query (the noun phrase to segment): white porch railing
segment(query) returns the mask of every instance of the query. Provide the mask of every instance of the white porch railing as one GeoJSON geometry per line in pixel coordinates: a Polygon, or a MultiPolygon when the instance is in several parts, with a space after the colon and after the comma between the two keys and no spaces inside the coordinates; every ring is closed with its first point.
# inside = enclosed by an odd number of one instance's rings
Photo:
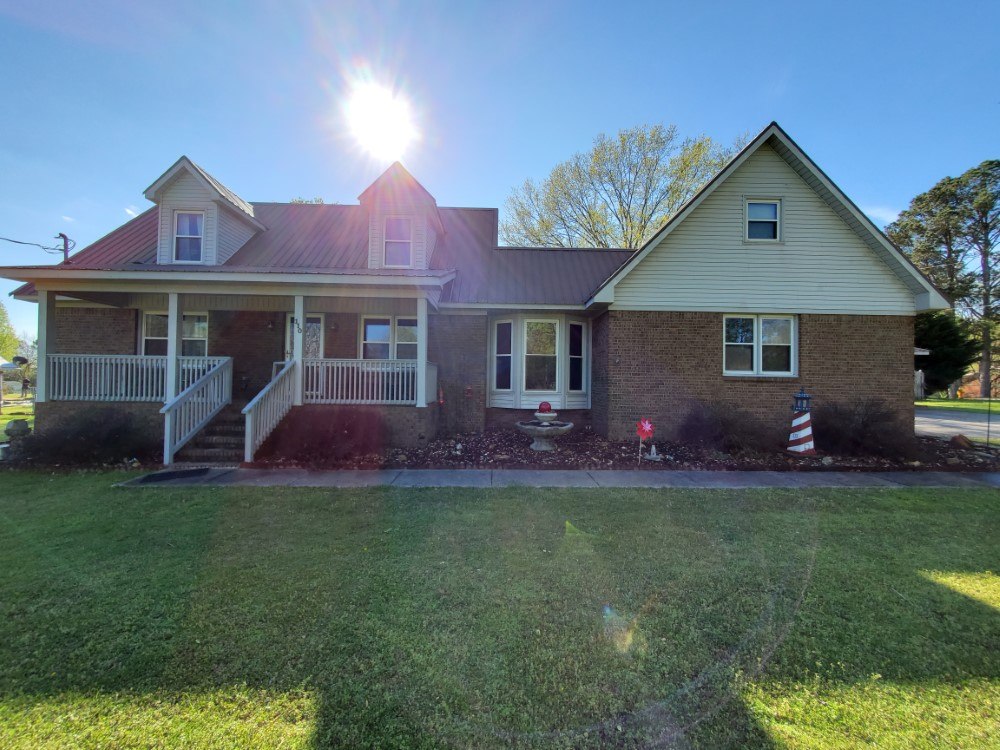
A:
{"type": "Polygon", "coordinates": [[[245,416],[245,462],[251,462],[256,452],[292,407],[294,400],[294,381],[296,369],[294,361],[284,362],[282,368],[265,387],[242,411],[245,416]]]}
{"type": "MultiPolygon", "coordinates": [[[[48,399],[53,400],[156,402],[165,401],[165,386],[167,366],[167,356],[67,354],[49,354],[48,359],[49,368],[48,399]]],[[[221,357],[179,357],[180,388],[187,388],[227,358],[221,357]]]]}
{"type": "Polygon", "coordinates": [[[416,404],[417,362],[412,360],[304,359],[304,368],[303,403],[412,405],[416,404]]]}
{"type": "Polygon", "coordinates": [[[163,407],[159,412],[165,416],[164,431],[164,465],[172,464],[176,452],[202,429],[223,408],[231,402],[232,388],[232,357],[223,357],[221,362],[210,369],[163,407]]]}

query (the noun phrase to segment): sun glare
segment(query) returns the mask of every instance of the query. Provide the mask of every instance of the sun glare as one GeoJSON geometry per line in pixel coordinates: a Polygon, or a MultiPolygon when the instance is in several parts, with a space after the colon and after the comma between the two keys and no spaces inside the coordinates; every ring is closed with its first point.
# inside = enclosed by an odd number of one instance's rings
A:
{"type": "Polygon", "coordinates": [[[371,82],[365,82],[354,85],[344,108],[347,123],[351,133],[361,147],[374,158],[383,161],[394,161],[400,159],[407,150],[419,137],[408,101],[388,88],[371,82]]]}

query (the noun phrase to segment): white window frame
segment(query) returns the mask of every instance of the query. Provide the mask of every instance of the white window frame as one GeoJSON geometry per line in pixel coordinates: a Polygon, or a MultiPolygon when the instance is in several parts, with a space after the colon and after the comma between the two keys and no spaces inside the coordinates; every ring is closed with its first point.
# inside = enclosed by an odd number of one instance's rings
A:
{"type": "Polygon", "coordinates": [[[549,395],[557,395],[561,393],[560,385],[564,367],[563,358],[560,354],[560,349],[562,342],[560,319],[556,318],[544,318],[534,317],[524,319],[522,324],[521,371],[521,385],[522,393],[534,395],[544,394],[549,395]],[[556,360],[555,388],[551,390],[532,390],[527,387],[527,360],[528,356],[554,356],[556,360]],[[530,355],[527,351],[527,328],[530,323],[545,323],[555,325],[555,346],[553,355],[530,355]]]}
{"type": "Polygon", "coordinates": [[[206,261],[205,242],[206,226],[206,211],[194,209],[175,209],[173,213],[172,244],[172,258],[174,263],[183,264],[204,264],[206,261]],[[177,257],[177,239],[182,238],[190,239],[196,237],[201,241],[199,260],[182,260],[177,257]],[[180,235],[177,230],[179,216],[183,214],[201,215],[202,219],[201,223],[202,233],[200,236],[194,235],[180,235]]]}
{"type": "MultiPolygon", "coordinates": [[[[142,356],[163,356],[161,355],[145,355],[146,348],[145,344],[147,340],[159,340],[166,341],[168,337],[150,336],[146,336],[147,315],[151,315],[168,316],[168,312],[164,310],[143,310],[141,324],[139,332],[139,351],[142,356]]],[[[205,357],[210,356],[209,351],[209,344],[210,334],[209,330],[210,322],[210,317],[208,311],[186,311],[182,313],[182,326],[183,324],[183,317],[192,316],[204,316],[206,320],[206,334],[205,338],[199,337],[182,337],[180,351],[183,352],[183,341],[187,340],[192,341],[205,341],[205,357]]],[[[200,356],[198,355],[183,355],[181,352],[180,356],[200,356]]]]}
{"type": "Polygon", "coordinates": [[[768,377],[781,378],[798,377],[798,317],[794,315],[784,314],[752,313],[728,313],[723,315],[722,336],[722,355],[723,375],[735,377],[768,377]],[[791,321],[790,370],[781,372],[777,371],[762,371],[762,348],[763,344],[761,336],[762,323],[764,319],[769,320],[775,319],[791,321]],[[753,358],[753,371],[734,371],[726,369],[725,356],[727,346],[726,337],[726,323],[727,319],[753,319],[754,323],[753,358]]]}
{"type": "MultiPolygon", "coordinates": [[[[286,361],[290,361],[293,356],[293,349],[294,345],[292,340],[291,321],[294,317],[294,313],[286,313],[285,318],[285,337],[284,350],[286,357],[286,361]]],[[[325,340],[326,322],[325,313],[306,313],[306,319],[313,318],[320,318],[320,358],[324,358],[325,352],[325,340]]]]}
{"type": "MultiPolygon", "coordinates": [[[[419,339],[419,322],[417,316],[400,315],[393,318],[391,332],[391,337],[392,341],[391,352],[396,360],[400,360],[397,347],[401,344],[415,346],[419,347],[417,341],[411,342],[400,342],[398,333],[399,320],[412,320],[414,325],[409,327],[415,328],[417,339],[419,339]]],[[[416,356],[402,361],[416,361],[416,356]]]]}
{"type": "Polygon", "coordinates": [[[516,381],[516,375],[514,366],[515,338],[516,327],[513,318],[493,320],[492,347],[490,367],[491,390],[500,393],[513,393],[516,381]],[[497,359],[502,356],[507,357],[510,361],[510,385],[506,388],[498,388],[496,381],[496,365],[497,359]],[[497,348],[498,341],[497,334],[497,327],[503,324],[510,325],[510,352],[506,354],[499,354],[497,348]]]}
{"type": "MultiPolygon", "coordinates": [[[[380,344],[385,342],[365,342],[365,321],[370,320],[389,320],[390,329],[389,348],[390,360],[371,360],[375,361],[396,361],[398,340],[397,330],[398,320],[417,320],[417,314],[392,315],[367,314],[360,317],[357,335],[357,359],[364,359],[364,343],[376,343],[380,344]]],[[[401,342],[407,345],[415,342],[401,342]]],[[[415,359],[402,360],[413,362],[415,359]]],[[[419,340],[419,322],[417,335],[419,340]]]]}
{"type": "MultiPolygon", "coordinates": [[[[774,197],[744,197],[744,222],[743,222],[744,234],[743,240],[748,243],[779,244],[783,241],[783,212],[782,199],[774,197]],[[776,225],[776,236],[774,239],[766,238],[751,238],[749,235],[749,225],[751,220],[749,216],[749,208],[750,204],[774,204],[776,207],[776,219],[774,222],[776,225]]],[[[754,221],[771,221],[769,220],[759,220],[755,219],[754,221]]]]}
{"type": "Polygon", "coordinates": [[[566,392],[573,394],[582,394],[588,392],[588,356],[587,337],[588,327],[585,322],[577,320],[567,320],[566,361],[566,392]],[[572,389],[570,380],[572,369],[570,365],[575,357],[581,359],[581,389],[572,389]],[[570,352],[570,346],[572,341],[571,328],[575,325],[581,327],[581,353],[578,357],[570,352]]]}
{"type": "Polygon", "coordinates": [[[393,216],[386,216],[383,221],[382,234],[382,263],[384,268],[391,268],[412,269],[414,266],[414,242],[413,238],[414,230],[414,220],[412,216],[407,216],[395,215],[393,216]],[[405,220],[409,223],[410,231],[410,236],[408,241],[409,247],[409,263],[404,265],[392,265],[387,263],[386,246],[389,241],[398,242],[403,242],[403,240],[389,240],[387,237],[387,224],[393,220],[405,220]]]}

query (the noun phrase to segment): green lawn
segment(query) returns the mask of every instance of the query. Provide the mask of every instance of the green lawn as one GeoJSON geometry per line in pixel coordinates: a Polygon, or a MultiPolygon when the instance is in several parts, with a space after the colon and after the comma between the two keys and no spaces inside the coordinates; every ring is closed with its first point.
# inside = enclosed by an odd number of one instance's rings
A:
{"type": "Polygon", "coordinates": [[[1000,414],[1000,400],[996,400],[992,402],[992,409],[988,408],[991,402],[984,400],[971,400],[967,399],[957,400],[935,399],[928,399],[915,401],[915,406],[958,410],[968,412],[1000,414]]]}
{"type": "Polygon", "coordinates": [[[8,401],[4,403],[2,410],[0,410],[0,442],[6,442],[8,439],[4,431],[7,425],[11,420],[18,419],[26,419],[33,428],[34,421],[34,413],[33,402],[18,402],[12,403],[8,401]]]}
{"type": "Polygon", "coordinates": [[[0,744],[3,748],[604,747],[806,748],[875,746],[886,748],[989,747],[1000,733],[1000,491],[744,491],[434,490],[112,489],[113,473],[54,475],[7,472],[0,507],[0,744]]]}

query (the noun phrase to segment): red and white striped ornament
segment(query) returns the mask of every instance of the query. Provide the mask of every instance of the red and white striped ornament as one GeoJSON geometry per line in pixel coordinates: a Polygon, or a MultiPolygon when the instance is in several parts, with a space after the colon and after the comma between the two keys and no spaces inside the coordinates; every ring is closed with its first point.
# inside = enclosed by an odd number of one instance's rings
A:
{"type": "Polygon", "coordinates": [[[812,431],[810,412],[806,411],[800,411],[793,414],[792,426],[788,444],[787,451],[801,455],[815,455],[816,453],[812,431]]]}

